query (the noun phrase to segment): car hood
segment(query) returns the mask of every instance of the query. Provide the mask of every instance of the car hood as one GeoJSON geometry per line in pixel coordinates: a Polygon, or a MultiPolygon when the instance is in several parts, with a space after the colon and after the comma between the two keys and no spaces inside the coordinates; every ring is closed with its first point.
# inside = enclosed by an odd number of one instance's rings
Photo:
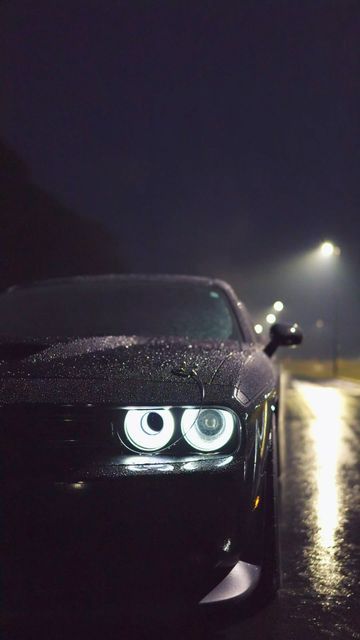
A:
{"type": "Polygon", "coordinates": [[[19,343],[3,339],[0,343],[0,377],[9,377],[55,379],[63,378],[80,379],[90,379],[145,380],[161,382],[168,382],[176,376],[185,379],[190,371],[195,369],[200,380],[207,384],[224,382],[224,375],[228,381],[230,370],[236,360],[237,367],[246,360],[246,354],[236,341],[219,342],[215,341],[202,342],[179,339],[156,339],[137,336],[102,337],[65,339],[56,340],[48,338],[40,341],[28,339],[19,343]]]}
{"type": "Polygon", "coordinates": [[[239,390],[235,400],[245,404],[274,385],[274,371],[269,359],[261,350],[254,346],[242,348],[237,341],[213,341],[203,342],[180,339],[156,339],[137,336],[107,336],[87,338],[30,339],[19,342],[3,338],[0,342],[0,389],[3,402],[118,403],[139,404],[147,402],[156,403],[193,403],[199,401],[199,386],[187,375],[195,369],[197,381],[207,387],[207,400],[217,403],[225,398],[220,389],[226,385],[239,390]]]}

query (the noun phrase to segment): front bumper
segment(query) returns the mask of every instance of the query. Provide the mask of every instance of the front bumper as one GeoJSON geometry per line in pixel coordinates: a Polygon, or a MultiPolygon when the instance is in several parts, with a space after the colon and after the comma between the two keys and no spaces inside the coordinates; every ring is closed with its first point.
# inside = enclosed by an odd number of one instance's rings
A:
{"type": "Polygon", "coordinates": [[[98,466],[93,469],[70,469],[67,478],[34,477],[25,479],[18,476],[6,484],[4,500],[4,542],[6,558],[4,572],[5,609],[32,609],[45,606],[50,609],[62,607],[94,609],[113,604],[120,607],[131,602],[145,602],[171,599],[191,604],[200,603],[204,605],[247,596],[258,582],[259,570],[248,557],[248,535],[254,515],[250,507],[248,490],[244,481],[244,460],[227,456],[202,460],[161,460],[143,461],[128,459],[127,464],[98,466]]]}

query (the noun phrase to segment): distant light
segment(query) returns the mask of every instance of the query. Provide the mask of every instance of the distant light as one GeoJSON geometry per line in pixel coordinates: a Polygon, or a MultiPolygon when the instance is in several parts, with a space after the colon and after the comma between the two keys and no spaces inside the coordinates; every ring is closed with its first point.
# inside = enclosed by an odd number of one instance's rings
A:
{"type": "Polygon", "coordinates": [[[335,247],[333,243],[328,241],[321,243],[320,250],[323,257],[329,257],[333,255],[335,251],[335,247]]]}
{"type": "Polygon", "coordinates": [[[294,334],[296,333],[296,329],[294,326],[290,328],[290,333],[294,334]]]}
{"type": "Polygon", "coordinates": [[[316,327],[317,329],[321,329],[323,328],[325,323],[324,322],[322,319],[318,319],[316,322],[316,327]]]}
{"type": "Polygon", "coordinates": [[[257,334],[261,334],[263,331],[263,325],[259,324],[256,324],[254,327],[255,333],[257,334]]]}
{"type": "Polygon", "coordinates": [[[86,488],[86,484],[82,481],[78,481],[80,482],[75,482],[70,484],[71,489],[78,490],[82,490],[86,488]]]}
{"type": "Polygon", "coordinates": [[[266,320],[268,324],[272,324],[276,322],[276,317],[273,313],[269,313],[266,317],[266,320]]]}
{"type": "Polygon", "coordinates": [[[273,307],[276,311],[281,312],[283,310],[284,306],[283,302],[279,300],[275,302],[274,301],[273,307]]]}

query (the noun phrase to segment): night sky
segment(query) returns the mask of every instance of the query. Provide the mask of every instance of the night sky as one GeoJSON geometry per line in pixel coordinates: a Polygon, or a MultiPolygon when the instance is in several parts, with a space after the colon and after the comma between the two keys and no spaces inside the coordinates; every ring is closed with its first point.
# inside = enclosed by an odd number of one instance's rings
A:
{"type": "Polygon", "coordinates": [[[4,0],[0,6],[1,77],[2,81],[0,136],[28,166],[34,183],[79,215],[99,222],[114,240],[126,272],[178,272],[220,276],[229,280],[254,312],[258,313],[275,299],[284,296],[291,319],[299,319],[310,333],[317,318],[331,319],[331,299],[335,270],[340,299],[343,351],[350,355],[360,355],[359,212],[360,5],[358,0],[194,1],[4,0]],[[335,241],[343,250],[337,266],[325,270],[311,254],[323,238],[335,241]]]}

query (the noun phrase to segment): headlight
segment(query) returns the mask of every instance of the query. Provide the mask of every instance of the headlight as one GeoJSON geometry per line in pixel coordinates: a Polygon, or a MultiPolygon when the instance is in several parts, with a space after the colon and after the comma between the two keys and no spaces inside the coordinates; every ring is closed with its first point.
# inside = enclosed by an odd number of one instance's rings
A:
{"type": "Polygon", "coordinates": [[[185,409],[181,421],[181,429],[184,439],[194,448],[206,452],[216,451],[226,445],[234,433],[235,421],[231,412],[226,410],[214,408],[199,409],[185,409]]]}
{"type": "Polygon", "coordinates": [[[175,430],[173,417],[169,409],[148,409],[144,410],[130,409],[126,414],[124,424],[124,428],[126,436],[132,445],[140,450],[147,451],[155,451],[161,449],[167,445],[173,436],[175,430]]]}

